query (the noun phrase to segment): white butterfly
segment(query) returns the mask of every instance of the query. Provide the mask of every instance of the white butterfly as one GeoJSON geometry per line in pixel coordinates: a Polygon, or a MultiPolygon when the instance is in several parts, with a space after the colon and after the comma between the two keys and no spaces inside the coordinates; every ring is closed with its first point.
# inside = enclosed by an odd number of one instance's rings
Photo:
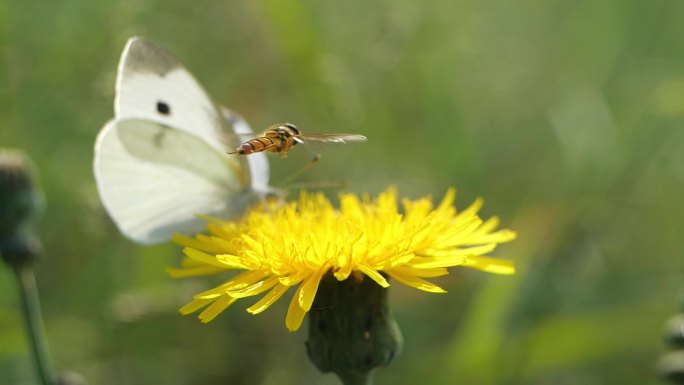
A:
{"type": "Polygon", "coordinates": [[[196,80],[170,53],[140,36],[128,39],[120,60],[116,80],[115,117],[102,128],[95,143],[94,173],[100,197],[106,209],[122,233],[133,241],[145,244],[152,244],[169,240],[174,231],[189,234],[204,231],[207,222],[198,218],[198,213],[227,219],[242,214],[255,199],[268,193],[269,165],[264,154],[256,154],[247,158],[225,154],[239,145],[234,134],[251,134],[252,130],[241,117],[214,104],[196,80]]]}

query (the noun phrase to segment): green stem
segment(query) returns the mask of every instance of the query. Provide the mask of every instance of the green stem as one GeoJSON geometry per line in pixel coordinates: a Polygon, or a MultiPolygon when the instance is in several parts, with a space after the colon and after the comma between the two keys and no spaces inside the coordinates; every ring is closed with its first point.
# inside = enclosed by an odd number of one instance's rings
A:
{"type": "Polygon", "coordinates": [[[344,385],[373,385],[373,372],[368,372],[363,374],[361,373],[350,371],[345,371],[347,372],[336,373],[344,385]]]}
{"type": "Polygon", "coordinates": [[[19,267],[14,269],[18,282],[19,289],[22,301],[22,309],[24,313],[24,318],[32,349],[37,371],[42,385],[54,385],[57,383],[55,374],[50,362],[47,341],[44,331],[39,297],[34,273],[32,267],[19,267]]]}

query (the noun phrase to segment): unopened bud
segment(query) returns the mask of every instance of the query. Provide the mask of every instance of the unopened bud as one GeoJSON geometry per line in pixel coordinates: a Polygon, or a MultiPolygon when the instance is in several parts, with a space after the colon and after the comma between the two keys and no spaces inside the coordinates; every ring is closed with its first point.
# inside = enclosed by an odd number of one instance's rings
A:
{"type": "Polygon", "coordinates": [[[666,342],[670,347],[675,348],[684,349],[684,313],[680,313],[673,316],[667,321],[666,328],[666,342]]]}
{"type": "Polygon", "coordinates": [[[684,350],[678,350],[665,353],[658,363],[658,371],[661,378],[674,384],[684,384],[684,350]]]}
{"type": "Polygon", "coordinates": [[[33,263],[40,249],[39,242],[31,235],[28,225],[31,219],[41,212],[44,205],[43,196],[34,179],[33,167],[30,160],[22,151],[9,149],[0,149],[0,255],[5,262],[15,267],[33,263]]]}

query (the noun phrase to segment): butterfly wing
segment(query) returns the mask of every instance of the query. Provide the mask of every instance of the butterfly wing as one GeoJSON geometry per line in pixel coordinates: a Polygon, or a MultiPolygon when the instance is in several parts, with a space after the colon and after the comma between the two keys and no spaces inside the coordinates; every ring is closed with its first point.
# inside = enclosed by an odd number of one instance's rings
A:
{"type": "Polygon", "coordinates": [[[222,134],[228,131],[224,120],[219,109],[207,95],[201,86],[170,52],[143,38],[133,36],[126,44],[119,63],[116,86],[115,119],[119,120],[130,119],[143,119],[163,124],[186,132],[203,140],[218,151],[224,151],[235,148],[239,143],[225,143],[222,134]]]}
{"type": "MultiPolygon", "coordinates": [[[[250,172],[251,180],[251,186],[254,191],[265,195],[271,191],[271,189],[268,184],[269,182],[270,171],[267,157],[265,153],[256,153],[246,158],[250,172]]],[[[232,136],[232,142],[241,142],[245,140],[239,138],[249,138],[254,136],[254,132],[245,120],[238,114],[226,108],[222,108],[221,111],[227,123],[233,127],[233,135],[229,134],[226,136],[232,136]]],[[[223,141],[228,143],[228,140],[223,141]]]]}
{"type": "Polygon", "coordinates": [[[136,119],[112,120],[104,126],[97,140],[94,166],[96,181],[102,202],[122,233],[136,242],[150,244],[169,240],[173,232],[190,233],[202,232],[207,224],[196,215],[202,214],[224,218],[230,218],[242,214],[254,196],[243,188],[245,184],[243,170],[236,169],[230,158],[208,146],[204,141],[183,131],[148,120],[136,119]]]}
{"type": "Polygon", "coordinates": [[[95,147],[94,172],[101,199],[110,215],[123,234],[135,241],[148,244],[167,241],[174,232],[191,233],[205,230],[205,223],[196,216],[202,214],[230,218],[242,213],[255,196],[255,187],[268,187],[268,165],[248,166],[247,161],[237,156],[228,156],[225,151],[236,147],[239,142],[226,133],[229,127],[244,131],[250,127],[236,114],[223,115],[194,78],[169,52],[142,38],[134,37],[127,42],[119,64],[116,87],[115,119],[106,124],[99,135],[95,147]],[[256,180],[250,182],[250,168],[260,175],[256,180]]]}

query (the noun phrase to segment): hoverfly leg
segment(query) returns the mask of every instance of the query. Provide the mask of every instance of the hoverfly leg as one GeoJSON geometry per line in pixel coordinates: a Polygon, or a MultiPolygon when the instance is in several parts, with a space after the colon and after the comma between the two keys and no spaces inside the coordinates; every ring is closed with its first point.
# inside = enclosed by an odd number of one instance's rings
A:
{"type": "Polygon", "coordinates": [[[314,189],[330,189],[341,190],[346,188],[350,185],[345,181],[340,181],[336,182],[332,181],[305,181],[301,182],[297,182],[288,184],[285,188],[289,190],[314,189]]]}
{"type": "Polygon", "coordinates": [[[281,186],[285,186],[291,184],[291,182],[303,174],[308,171],[319,162],[321,158],[320,154],[316,154],[313,159],[309,162],[303,165],[300,169],[296,171],[280,183],[281,186]]]}

